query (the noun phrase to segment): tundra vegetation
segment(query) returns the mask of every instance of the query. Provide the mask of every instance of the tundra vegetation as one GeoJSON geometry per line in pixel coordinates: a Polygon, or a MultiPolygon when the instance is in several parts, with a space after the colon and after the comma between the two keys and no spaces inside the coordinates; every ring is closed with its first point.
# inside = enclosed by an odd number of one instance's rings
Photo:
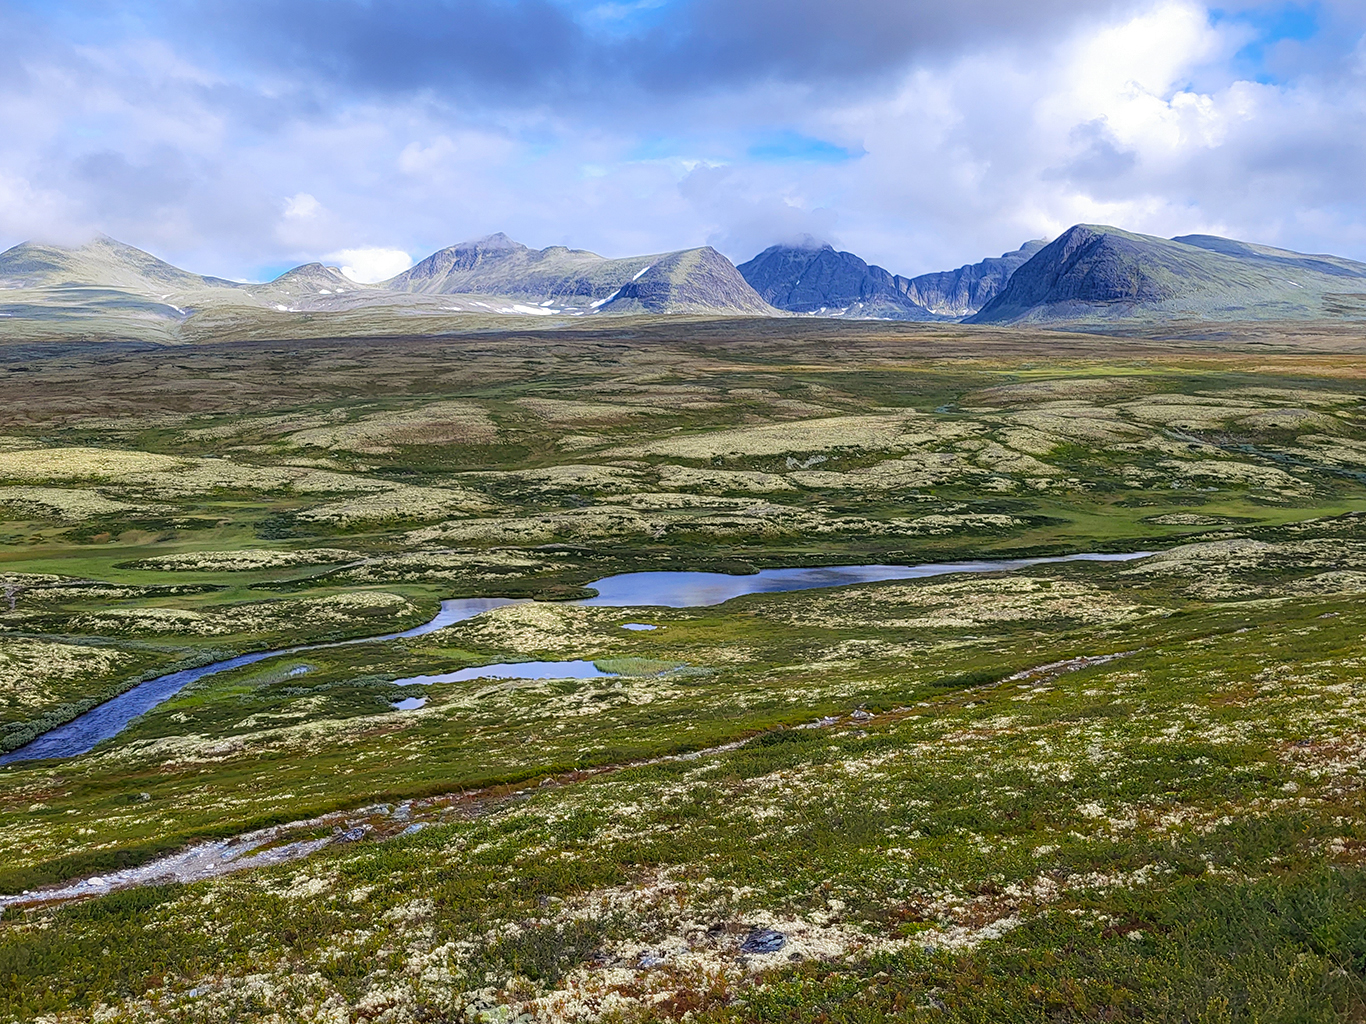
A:
{"type": "Polygon", "coordinates": [[[171,348],[105,345],[0,349],[0,743],[6,751],[148,677],[244,652],[395,632],[431,619],[443,597],[529,598],[420,637],[299,652],[203,678],[83,757],[0,766],[0,893],[15,896],[0,919],[0,1020],[71,1021],[1345,1021],[1366,1019],[1366,834],[1361,793],[1366,749],[1366,374],[1355,329],[1327,326],[1181,327],[1144,339],[883,322],[636,320],[595,327],[371,340],[252,341],[171,348]],[[1153,557],[760,595],[702,608],[610,608],[573,603],[594,579],[627,571],[882,563],[1145,550],[1153,557]],[[41,899],[43,890],[260,830],[255,860],[81,899],[41,899]],[[399,688],[394,680],[522,659],[589,660],[613,675],[589,679],[487,679],[399,688]]]}

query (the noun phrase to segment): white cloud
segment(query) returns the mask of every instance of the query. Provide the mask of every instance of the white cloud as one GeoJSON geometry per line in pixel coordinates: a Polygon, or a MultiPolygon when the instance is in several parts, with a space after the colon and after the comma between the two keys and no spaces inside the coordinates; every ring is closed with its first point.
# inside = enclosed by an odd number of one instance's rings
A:
{"type": "MultiPolygon", "coordinates": [[[[33,236],[66,236],[98,229],[201,272],[249,279],[270,266],[329,256],[358,281],[385,279],[437,247],[501,230],[533,246],[568,244],[620,256],[712,242],[739,262],[775,240],[816,234],[902,274],[954,266],[1089,219],[1162,234],[1209,230],[1292,247],[1366,257],[1366,76],[1324,71],[1268,82],[1251,81],[1234,57],[1248,33],[1194,0],[1138,1],[1107,21],[1091,11],[1049,36],[966,44],[873,82],[803,82],[769,77],[648,100],[626,96],[610,110],[547,97],[534,103],[455,100],[432,91],[376,92],[360,99],[326,91],[291,65],[274,67],[269,82],[230,66],[204,70],[171,43],[21,49],[0,90],[0,247],[33,236]],[[842,163],[748,159],[748,146],[773,131],[792,131],[865,155],[842,163]]],[[[1344,63],[1353,49],[1366,67],[1366,42],[1341,41],[1344,63]]]]}
{"type": "MultiPolygon", "coordinates": [[[[1366,83],[1345,81],[1266,84],[1244,80],[1232,71],[1232,57],[1246,37],[1242,30],[1215,23],[1199,3],[1163,2],[1108,26],[1085,26],[1045,47],[1028,50],[1007,45],[908,72],[899,86],[883,95],[819,108],[810,115],[860,138],[868,156],[830,171],[804,173],[801,183],[809,206],[837,209],[840,243],[898,272],[915,273],[973,260],[1082,221],[1097,221],[1162,235],[1212,230],[1254,240],[1366,258],[1366,185],[1357,171],[1366,152],[1366,83]]],[[[742,168],[733,192],[773,197],[781,185],[760,169],[742,168]]]]}
{"type": "Polygon", "coordinates": [[[411,267],[414,262],[411,256],[402,250],[379,248],[358,248],[338,251],[325,257],[326,262],[337,264],[344,275],[355,282],[369,284],[386,280],[411,267]]]}
{"type": "Polygon", "coordinates": [[[30,239],[59,244],[78,244],[88,239],[93,233],[93,229],[72,219],[66,198],[54,190],[36,189],[28,179],[0,171],[0,223],[9,229],[13,241],[30,239]]]}
{"type": "Polygon", "coordinates": [[[413,141],[403,148],[395,164],[404,174],[434,182],[449,179],[451,175],[472,167],[503,165],[515,157],[519,148],[516,142],[504,135],[485,131],[468,130],[439,134],[425,141],[413,141]]]}
{"type": "Polygon", "coordinates": [[[304,220],[316,217],[322,209],[322,205],[313,195],[301,192],[285,200],[284,217],[293,220],[304,220]]]}

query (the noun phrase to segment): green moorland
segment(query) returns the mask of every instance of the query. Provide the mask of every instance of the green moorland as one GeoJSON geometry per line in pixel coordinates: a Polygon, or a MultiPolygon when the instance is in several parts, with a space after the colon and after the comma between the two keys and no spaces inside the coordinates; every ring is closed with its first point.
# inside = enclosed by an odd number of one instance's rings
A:
{"type": "Polygon", "coordinates": [[[1349,1021],[1366,1019],[1366,681],[1366,339],[1345,326],[1184,327],[1146,338],[876,323],[676,320],[417,338],[263,341],[165,348],[108,344],[0,348],[0,750],[8,751],[143,679],[240,653],[394,632],[429,620],[444,597],[495,596],[526,599],[421,637],[297,652],[201,679],[79,758],[0,765],[0,1021],[72,1021],[1349,1021]],[[714,570],[1145,550],[1153,557],[744,597],[714,607],[617,609],[572,603],[594,579],[638,569],[714,570]],[[181,876],[93,897],[40,899],[42,891],[266,828],[242,869],[206,854],[181,876]],[[399,688],[394,679],[524,659],[592,661],[614,675],[573,681],[481,680],[399,688]]]}

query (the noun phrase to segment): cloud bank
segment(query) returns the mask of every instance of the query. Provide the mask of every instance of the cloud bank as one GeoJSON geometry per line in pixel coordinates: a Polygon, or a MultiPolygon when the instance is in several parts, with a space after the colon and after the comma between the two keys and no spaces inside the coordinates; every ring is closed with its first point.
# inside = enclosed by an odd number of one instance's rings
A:
{"type": "Polygon", "coordinates": [[[73,241],[98,229],[203,272],[254,279],[314,258],[344,265],[355,280],[375,280],[445,244],[502,230],[531,245],[571,244],[618,256],[712,243],[739,262],[774,241],[819,236],[904,274],[954,266],[1087,220],[1165,235],[1204,231],[1366,260],[1366,10],[1357,3],[1207,5],[1190,1],[1019,4],[979,0],[950,5],[924,0],[623,0],[294,0],[193,4],[32,3],[0,8],[0,32],[11,70],[0,82],[0,245],[32,238],[73,241]]]}

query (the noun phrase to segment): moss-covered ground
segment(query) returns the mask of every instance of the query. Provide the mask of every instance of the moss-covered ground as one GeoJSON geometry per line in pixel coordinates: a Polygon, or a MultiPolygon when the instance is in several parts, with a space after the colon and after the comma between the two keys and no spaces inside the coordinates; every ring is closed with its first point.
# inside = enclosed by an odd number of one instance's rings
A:
{"type": "Polygon", "coordinates": [[[1366,1019],[1366,822],[1361,805],[1366,703],[1366,387],[1351,337],[1228,331],[1217,338],[1117,339],[896,325],[680,322],[522,335],[0,353],[0,459],[0,746],[7,750],[149,675],[237,653],[389,632],[424,622],[448,596],[534,597],[421,637],[300,652],[203,679],[83,757],[0,767],[0,894],[42,890],[274,825],[272,844],[336,838],[293,862],[86,898],[20,902],[0,917],[0,1021],[1011,1020],[1334,1021],[1366,1019]],[[571,603],[593,579],[631,570],[753,568],[1139,550],[1155,557],[753,596],[706,608],[605,608],[571,603]],[[400,689],[394,679],[523,659],[588,659],[616,675],[576,681],[479,680],[400,689]]]}

